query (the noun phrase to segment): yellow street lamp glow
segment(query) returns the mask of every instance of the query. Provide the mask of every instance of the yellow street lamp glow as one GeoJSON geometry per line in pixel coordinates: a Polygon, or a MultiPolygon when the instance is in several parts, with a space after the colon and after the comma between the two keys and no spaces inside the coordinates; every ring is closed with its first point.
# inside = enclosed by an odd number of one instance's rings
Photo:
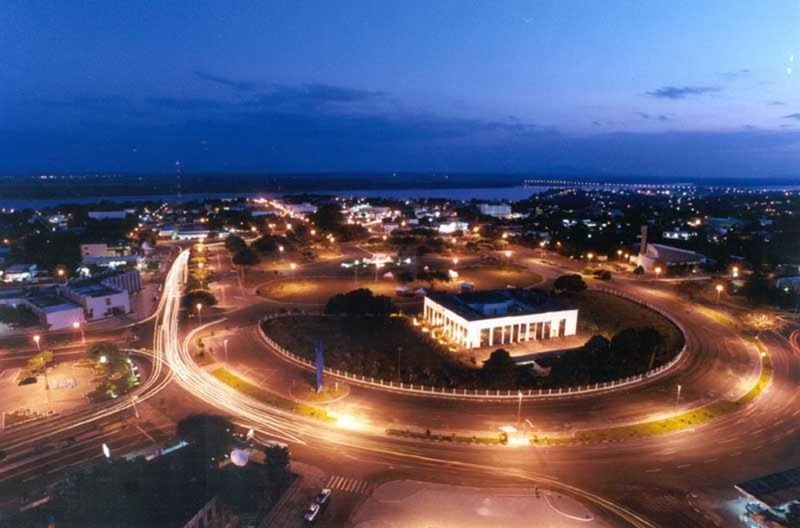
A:
{"type": "Polygon", "coordinates": [[[735,265],[732,269],[732,276],[733,278],[737,278],[739,273],[739,268],[736,266],[735,265]]]}
{"type": "Polygon", "coordinates": [[[587,258],[588,260],[592,260],[594,256],[594,254],[590,252],[590,253],[587,254],[587,258]]]}
{"type": "Polygon", "coordinates": [[[655,271],[656,275],[657,279],[658,278],[662,270],[660,266],[657,266],[654,271],[655,271]]]}
{"type": "Polygon", "coordinates": [[[505,254],[506,258],[510,258],[512,254],[512,252],[508,250],[506,252],[505,250],[505,254]]]}
{"type": "Polygon", "coordinates": [[[32,337],[36,345],[38,350],[41,351],[40,345],[40,341],[41,337],[37,334],[32,337]]]}

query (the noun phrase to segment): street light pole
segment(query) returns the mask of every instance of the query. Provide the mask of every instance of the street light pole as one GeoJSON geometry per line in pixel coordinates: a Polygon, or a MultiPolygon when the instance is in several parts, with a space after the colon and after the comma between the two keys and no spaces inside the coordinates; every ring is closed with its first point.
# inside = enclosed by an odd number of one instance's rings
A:
{"type": "Polygon", "coordinates": [[[196,306],[197,311],[199,320],[199,324],[202,325],[202,310],[203,306],[201,303],[197,303],[196,306]]]}
{"type": "Polygon", "coordinates": [[[226,362],[228,361],[228,340],[226,337],[223,341],[224,349],[225,354],[226,362]]]}
{"type": "Polygon", "coordinates": [[[522,395],[523,397],[522,391],[518,391],[518,415],[517,422],[518,426],[521,420],[521,413],[522,395]]]}
{"type": "Polygon", "coordinates": [[[82,342],[82,344],[86,344],[85,336],[83,328],[79,321],[77,321],[72,324],[73,328],[80,330],[82,342]]]}
{"type": "Polygon", "coordinates": [[[716,293],[717,294],[716,298],[716,302],[719,303],[720,299],[720,295],[723,290],[723,286],[721,284],[717,284],[715,287],[716,293]]]}
{"type": "Polygon", "coordinates": [[[678,404],[680,398],[682,386],[681,384],[678,384],[677,387],[676,404],[678,404]]]}
{"type": "Polygon", "coordinates": [[[38,334],[33,336],[33,341],[35,342],[38,352],[41,352],[40,343],[40,337],[38,334]]]}

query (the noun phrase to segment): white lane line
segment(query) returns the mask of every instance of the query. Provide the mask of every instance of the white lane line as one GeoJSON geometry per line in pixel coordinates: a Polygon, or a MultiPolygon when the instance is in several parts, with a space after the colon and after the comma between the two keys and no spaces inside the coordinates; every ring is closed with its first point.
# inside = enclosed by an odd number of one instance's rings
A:
{"type": "Polygon", "coordinates": [[[677,469],[681,469],[686,468],[691,466],[691,464],[682,464],[677,466],[677,469]]]}
{"type": "Polygon", "coordinates": [[[653,473],[660,472],[661,470],[661,468],[652,468],[654,469],[650,469],[646,470],[646,473],[653,473]]]}
{"type": "Polygon", "coordinates": [[[332,483],[335,477],[335,476],[332,475],[328,480],[327,484],[323,487],[328,488],[332,488],[332,483]]]}

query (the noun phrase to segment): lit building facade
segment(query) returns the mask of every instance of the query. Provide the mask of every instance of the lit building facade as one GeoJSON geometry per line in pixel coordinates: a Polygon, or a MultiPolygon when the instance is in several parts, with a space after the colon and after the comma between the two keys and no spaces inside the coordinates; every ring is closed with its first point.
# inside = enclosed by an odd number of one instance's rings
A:
{"type": "Polygon", "coordinates": [[[565,307],[545,296],[532,291],[517,289],[508,289],[478,292],[450,293],[433,293],[424,298],[423,317],[427,324],[438,329],[451,341],[467,349],[493,346],[575,335],[577,330],[578,310],[565,307]]]}

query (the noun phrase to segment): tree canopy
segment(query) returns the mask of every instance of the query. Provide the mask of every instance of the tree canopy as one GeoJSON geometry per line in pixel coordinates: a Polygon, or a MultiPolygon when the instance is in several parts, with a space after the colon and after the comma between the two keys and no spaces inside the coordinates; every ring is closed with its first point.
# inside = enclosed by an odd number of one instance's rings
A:
{"type": "Polygon", "coordinates": [[[227,418],[218,415],[204,414],[194,414],[178,422],[176,429],[176,433],[179,438],[196,447],[204,460],[208,462],[221,459],[227,452],[233,441],[233,425],[227,418]]]}
{"type": "Polygon", "coordinates": [[[203,305],[203,308],[216,305],[218,301],[214,295],[208,290],[197,289],[188,292],[183,296],[182,303],[183,308],[189,311],[195,310],[198,303],[203,305]]]}
{"type": "Polygon", "coordinates": [[[587,286],[580,274],[569,274],[560,276],[555,280],[554,285],[555,290],[565,292],[576,293],[585,290],[587,286]]]}
{"type": "Polygon", "coordinates": [[[331,315],[388,315],[394,311],[393,303],[389,297],[381,295],[374,295],[372,291],[366,288],[362,288],[343,294],[338,294],[330,298],[326,304],[324,312],[331,315]]]}

